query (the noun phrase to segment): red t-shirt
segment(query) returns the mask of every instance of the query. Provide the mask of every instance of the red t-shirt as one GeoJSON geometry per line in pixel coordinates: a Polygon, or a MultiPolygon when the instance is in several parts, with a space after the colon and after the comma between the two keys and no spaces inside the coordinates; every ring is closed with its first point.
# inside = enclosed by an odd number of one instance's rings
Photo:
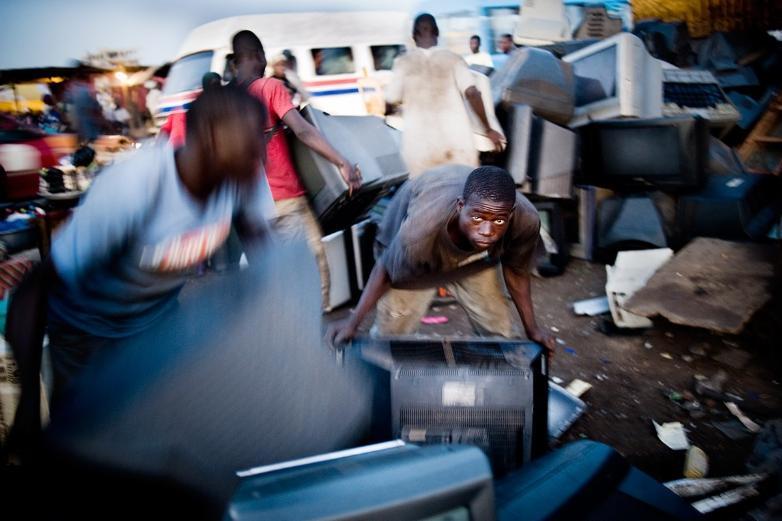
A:
{"type": "Polygon", "coordinates": [[[290,94],[281,81],[273,78],[260,78],[251,83],[248,88],[249,93],[262,101],[267,108],[268,116],[265,128],[267,135],[271,131],[271,137],[267,143],[267,151],[266,174],[274,200],[283,200],[301,196],[306,193],[293,164],[288,144],[282,129],[281,119],[290,110],[294,110],[290,94]]]}
{"type": "Polygon", "coordinates": [[[168,134],[169,138],[169,142],[174,148],[178,148],[185,144],[186,128],[186,111],[179,111],[171,114],[161,128],[160,131],[168,134]]]}

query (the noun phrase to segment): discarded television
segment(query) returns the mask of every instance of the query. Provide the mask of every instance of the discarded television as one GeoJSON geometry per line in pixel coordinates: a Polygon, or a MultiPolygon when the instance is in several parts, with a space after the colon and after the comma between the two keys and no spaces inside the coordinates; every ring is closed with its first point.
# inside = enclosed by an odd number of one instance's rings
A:
{"type": "Polygon", "coordinates": [[[308,106],[302,110],[303,117],[320,131],[331,145],[351,163],[360,165],[363,181],[362,187],[352,195],[348,195],[348,187],[336,166],[296,139],[291,139],[292,151],[298,172],[308,193],[314,210],[326,234],[349,227],[385,193],[392,187],[401,183],[407,178],[408,170],[400,154],[398,131],[389,126],[380,118],[373,116],[334,116],[308,106]]]}
{"type": "Polygon", "coordinates": [[[489,339],[473,340],[421,340],[409,338],[397,338],[384,341],[373,341],[361,346],[361,356],[365,360],[390,371],[392,435],[411,443],[430,444],[469,444],[479,446],[488,455],[495,475],[502,475],[520,466],[548,448],[548,389],[546,360],[541,347],[533,342],[489,339]]]}
{"type": "Polygon", "coordinates": [[[563,61],[572,63],[576,77],[576,105],[571,127],[581,126],[593,120],[602,120],[621,117],[632,118],[653,118],[661,116],[662,106],[662,68],[660,62],[649,54],[641,40],[630,33],[621,33],[563,57],[563,61]]]}
{"type": "Polygon", "coordinates": [[[701,186],[705,179],[708,162],[709,140],[709,130],[706,121],[698,117],[681,116],[669,118],[614,120],[593,123],[581,129],[582,148],[582,169],[578,183],[612,188],[630,188],[693,189],[701,186]]]}
{"type": "Polygon", "coordinates": [[[514,105],[510,115],[510,133],[511,137],[507,165],[507,169],[517,184],[522,186],[525,191],[548,197],[561,198],[571,198],[573,177],[577,162],[578,147],[577,134],[566,128],[554,124],[534,115],[532,109],[526,105],[514,105]]]}
{"type": "Polygon", "coordinates": [[[233,521],[326,520],[368,520],[383,519],[453,521],[491,521],[495,519],[495,511],[492,476],[488,461],[482,452],[474,447],[460,446],[442,446],[420,447],[394,441],[238,472],[242,480],[228,508],[224,519],[233,521]]]}

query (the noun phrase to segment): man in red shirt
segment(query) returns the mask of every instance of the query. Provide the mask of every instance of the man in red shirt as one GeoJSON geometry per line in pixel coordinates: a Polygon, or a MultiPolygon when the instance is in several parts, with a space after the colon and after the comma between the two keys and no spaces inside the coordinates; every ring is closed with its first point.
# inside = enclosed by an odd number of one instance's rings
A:
{"type": "Polygon", "coordinates": [[[262,101],[268,110],[265,132],[267,143],[266,173],[278,215],[274,223],[275,229],[285,238],[305,237],[316,258],[321,274],[321,285],[324,310],[329,310],[329,273],[324,250],[321,241],[321,229],[307,201],[304,187],[295,169],[284,133],[285,126],[291,129],[299,140],[337,166],[348,185],[351,193],[361,186],[360,170],[352,165],[328,143],[322,134],[304,119],[292,103],[290,94],[283,83],[277,79],[263,76],[267,63],[263,47],[259,38],[252,31],[244,30],[234,35],[232,43],[237,84],[246,88],[249,93],[262,101]]]}
{"type": "MultiPolygon", "coordinates": [[[[174,148],[178,148],[184,145],[186,132],[186,109],[181,109],[170,114],[166,121],[160,129],[160,136],[168,136],[168,140],[174,148]]],[[[208,72],[202,76],[202,91],[221,86],[221,78],[219,74],[212,72],[208,72]]]]}

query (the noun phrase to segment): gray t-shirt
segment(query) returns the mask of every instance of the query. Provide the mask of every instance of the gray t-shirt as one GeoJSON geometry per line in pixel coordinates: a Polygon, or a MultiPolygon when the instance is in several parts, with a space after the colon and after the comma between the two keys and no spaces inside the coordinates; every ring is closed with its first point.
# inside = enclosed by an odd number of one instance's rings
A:
{"type": "Polygon", "coordinates": [[[218,249],[228,237],[233,216],[240,214],[250,225],[265,227],[267,219],[274,216],[274,206],[264,177],[253,191],[241,190],[235,183],[225,182],[204,203],[194,199],[182,184],[176,169],[173,149],[168,145],[158,145],[139,151],[110,167],[98,176],[72,218],[54,238],[51,255],[60,280],[51,290],[49,302],[50,321],[67,325],[97,336],[115,338],[131,335],[143,330],[175,305],[177,295],[191,271],[218,249]]]}
{"type": "Polygon", "coordinates": [[[447,233],[447,224],[456,214],[456,205],[472,167],[460,165],[447,165],[430,170],[419,177],[408,181],[400,188],[387,209],[377,234],[378,259],[388,271],[393,288],[413,288],[430,287],[474,273],[500,262],[518,273],[525,274],[531,272],[539,238],[540,220],[535,208],[521,193],[517,193],[516,205],[503,238],[490,249],[479,253],[462,250],[455,245],[447,233]]]}

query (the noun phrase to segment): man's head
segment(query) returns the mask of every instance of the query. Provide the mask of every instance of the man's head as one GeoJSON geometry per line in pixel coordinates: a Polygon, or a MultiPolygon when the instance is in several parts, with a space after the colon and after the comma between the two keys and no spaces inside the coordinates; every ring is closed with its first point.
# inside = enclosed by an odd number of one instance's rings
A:
{"type": "Polygon", "coordinates": [[[233,60],[240,77],[250,74],[257,76],[262,76],[265,70],[267,63],[263,46],[257,35],[251,31],[247,30],[242,30],[234,35],[232,40],[233,60]]]}
{"type": "Polygon", "coordinates": [[[202,77],[202,90],[208,90],[222,86],[221,85],[221,77],[218,73],[212,72],[206,72],[202,77]]]}
{"type": "Polygon", "coordinates": [[[438,41],[439,31],[435,18],[430,13],[422,13],[415,18],[413,26],[413,38],[417,47],[424,48],[424,49],[436,46],[438,41]]]}
{"type": "Polygon", "coordinates": [[[475,250],[486,250],[501,240],[507,229],[516,201],[516,187],[511,175],[504,169],[492,166],[478,167],[470,173],[465,183],[462,196],[457,203],[459,232],[475,250]]]}
{"type": "Polygon", "coordinates": [[[263,138],[263,125],[266,118],[266,110],[262,103],[242,89],[229,87],[213,87],[205,90],[191,105],[186,117],[186,146],[195,148],[204,166],[202,174],[205,178],[202,182],[208,186],[218,186],[224,179],[230,179],[241,184],[253,183],[257,177],[261,165],[265,158],[265,144],[263,138]]]}
{"type": "Polygon", "coordinates": [[[499,51],[503,53],[507,54],[511,52],[515,47],[511,34],[506,33],[501,35],[498,44],[499,51]]]}
{"type": "Polygon", "coordinates": [[[478,53],[480,49],[481,41],[480,36],[476,35],[472,35],[470,39],[469,46],[470,44],[470,49],[473,54],[477,54],[478,53]]]}

